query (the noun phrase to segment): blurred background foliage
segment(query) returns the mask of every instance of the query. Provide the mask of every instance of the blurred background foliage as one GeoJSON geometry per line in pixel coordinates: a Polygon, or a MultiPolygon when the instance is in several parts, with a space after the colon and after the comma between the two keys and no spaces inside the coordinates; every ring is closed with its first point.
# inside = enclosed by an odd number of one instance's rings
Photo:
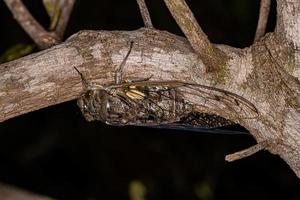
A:
{"type": "MultiPolygon", "coordinates": [[[[265,152],[261,152],[251,157],[232,163],[227,163],[223,160],[225,155],[255,144],[255,140],[250,135],[222,135],[174,130],[163,130],[138,127],[113,127],[97,122],[89,123],[85,121],[76,105],[74,100],[12,119],[0,124],[0,181],[16,185],[35,192],[45,194],[60,199],[106,199],[157,200],[174,199],[212,200],[259,199],[286,199],[293,200],[300,199],[300,182],[289,168],[279,157],[265,152]]],[[[213,0],[207,1],[187,0],[204,31],[213,42],[231,45],[237,47],[247,47],[253,42],[259,7],[259,0],[213,0]]],[[[66,38],[76,32],[83,29],[102,30],[133,30],[144,26],[135,0],[93,0],[87,1],[77,0],[66,34],[66,38]]],[[[6,62],[36,50],[31,40],[13,18],[2,0],[0,6],[0,21],[1,27],[0,48],[1,62],[6,62]]],[[[162,0],[147,0],[154,27],[181,35],[182,33],[166,8],[162,0]]],[[[31,0],[23,0],[34,16],[46,27],[50,27],[50,20],[41,1],[31,0]]],[[[273,31],[275,22],[275,6],[273,1],[268,31],[273,31]]]]}

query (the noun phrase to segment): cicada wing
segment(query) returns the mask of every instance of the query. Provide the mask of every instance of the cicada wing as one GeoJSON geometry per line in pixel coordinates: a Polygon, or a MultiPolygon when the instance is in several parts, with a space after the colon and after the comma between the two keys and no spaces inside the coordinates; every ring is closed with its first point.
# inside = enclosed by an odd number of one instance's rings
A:
{"type": "MultiPolygon", "coordinates": [[[[149,126],[158,126],[166,124],[171,127],[174,126],[179,128],[183,127],[187,129],[200,129],[207,127],[200,124],[202,118],[194,117],[196,125],[186,121],[185,116],[195,112],[201,113],[201,110],[196,108],[207,107],[212,110],[224,112],[225,115],[232,116],[232,114],[236,114],[236,118],[252,118],[257,116],[258,114],[257,110],[253,104],[244,98],[238,95],[228,91],[203,85],[174,81],[152,81],[144,81],[140,82],[126,83],[108,87],[113,90],[119,91],[120,96],[117,97],[121,103],[115,107],[116,112],[118,107],[124,107],[123,104],[127,106],[128,109],[124,112],[125,114],[117,119],[126,118],[126,125],[149,126]]],[[[209,126],[209,128],[213,128],[225,126],[234,123],[225,119],[225,121],[216,121],[221,122],[217,125],[209,126]]],[[[204,111],[208,109],[202,109],[204,111]]]]}
{"type": "Polygon", "coordinates": [[[228,112],[232,113],[236,113],[236,117],[246,119],[254,118],[258,116],[258,112],[255,106],[251,102],[244,98],[234,93],[224,90],[217,88],[196,84],[183,84],[182,86],[178,87],[178,91],[184,96],[190,98],[195,105],[209,107],[217,110],[221,110],[225,113],[228,112]]]}

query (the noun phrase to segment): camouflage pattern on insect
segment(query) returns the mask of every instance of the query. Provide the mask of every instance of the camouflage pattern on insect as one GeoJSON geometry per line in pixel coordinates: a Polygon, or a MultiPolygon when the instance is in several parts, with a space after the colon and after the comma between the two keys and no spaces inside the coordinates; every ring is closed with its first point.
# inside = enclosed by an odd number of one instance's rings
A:
{"type": "Polygon", "coordinates": [[[89,83],[77,68],[75,68],[80,75],[86,88],[86,92],[78,99],[78,104],[84,117],[89,121],[98,120],[108,124],[120,126],[124,125],[153,126],[169,125],[173,127],[177,125],[181,127],[186,126],[198,128],[214,128],[233,124],[235,123],[219,116],[198,112],[200,105],[187,100],[186,94],[190,94],[197,97],[199,101],[211,106],[221,105],[226,109],[234,109],[239,116],[244,117],[254,117],[258,112],[252,103],[242,97],[231,92],[216,88],[197,84],[178,81],[151,81],[149,79],[128,82],[124,82],[122,76],[125,63],[130,53],[132,46],[132,42],[130,48],[124,59],[117,71],[115,79],[116,83],[111,85],[105,86],[89,83]]]}

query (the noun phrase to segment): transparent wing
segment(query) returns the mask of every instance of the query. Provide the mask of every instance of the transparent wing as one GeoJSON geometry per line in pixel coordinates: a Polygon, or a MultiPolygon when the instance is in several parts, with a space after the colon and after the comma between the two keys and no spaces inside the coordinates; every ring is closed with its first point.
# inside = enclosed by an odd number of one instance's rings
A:
{"type": "Polygon", "coordinates": [[[207,107],[212,108],[219,111],[221,110],[225,113],[236,113],[236,118],[249,119],[254,118],[258,116],[258,111],[252,103],[246,99],[234,93],[221,89],[198,84],[182,83],[182,85],[178,87],[179,93],[184,96],[183,98],[191,99],[190,101],[194,103],[199,108],[203,107],[207,107]]]}
{"type": "Polygon", "coordinates": [[[196,84],[174,81],[164,81],[160,82],[156,81],[143,81],[139,82],[125,83],[122,84],[109,86],[108,89],[113,89],[118,91],[117,99],[123,102],[116,107],[110,107],[115,111],[122,107],[127,107],[126,112],[119,118],[123,120],[121,125],[156,126],[159,128],[182,129],[193,130],[206,130],[231,125],[236,123],[218,116],[202,113],[201,112],[205,106],[212,110],[220,111],[229,116],[233,115],[237,118],[252,118],[257,117],[258,112],[254,105],[246,99],[238,95],[228,91],[212,87],[196,84]]]}
{"type": "Polygon", "coordinates": [[[216,108],[216,110],[228,110],[235,113],[242,118],[254,118],[258,116],[258,111],[254,105],[248,100],[243,97],[229,91],[213,87],[203,85],[184,82],[178,81],[143,81],[139,82],[126,83],[117,85],[109,86],[112,88],[133,87],[142,87],[147,89],[147,92],[154,94],[153,97],[158,95],[154,93],[161,93],[164,95],[163,91],[175,91],[177,97],[179,101],[185,100],[189,101],[197,106],[201,107],[205,107],[216,108]]]}

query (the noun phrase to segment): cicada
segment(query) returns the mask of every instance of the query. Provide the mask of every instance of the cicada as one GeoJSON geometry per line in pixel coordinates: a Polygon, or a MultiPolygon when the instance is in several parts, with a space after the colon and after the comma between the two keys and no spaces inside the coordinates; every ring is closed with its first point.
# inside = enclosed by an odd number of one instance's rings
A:
{"type": "Polygon", "coordinates": [[[226,126],[236,123],[214,114],[201,113],[201,107],[206,106],[213,108],[221,105],[224,110],[229,110],[240,117],[253,117],[259,113],[253,104],[241,96],[225,90],[213,87],[197,84],[173,80],[159,81],[151,81],[150,79],[125,82],[122,79],[122,73],[126,60],[130,53],[132,47],[132,43],[130,49],[117,72],[121,74],[115,76],[116,83],[105,86],[89,83],[77,68],[75,68],[80,75],[86,86],[86,91],[78,100],[78,104],[84,117],[89,121],[98,120],[108,124],[121,126],[126,125],[165,127],[169,126],[173,128],[177,126],[182,128],[182,126],[200,128],[212,128],[226,126]],[[193,100],[188,99],[191,97],[193,100]]]}

